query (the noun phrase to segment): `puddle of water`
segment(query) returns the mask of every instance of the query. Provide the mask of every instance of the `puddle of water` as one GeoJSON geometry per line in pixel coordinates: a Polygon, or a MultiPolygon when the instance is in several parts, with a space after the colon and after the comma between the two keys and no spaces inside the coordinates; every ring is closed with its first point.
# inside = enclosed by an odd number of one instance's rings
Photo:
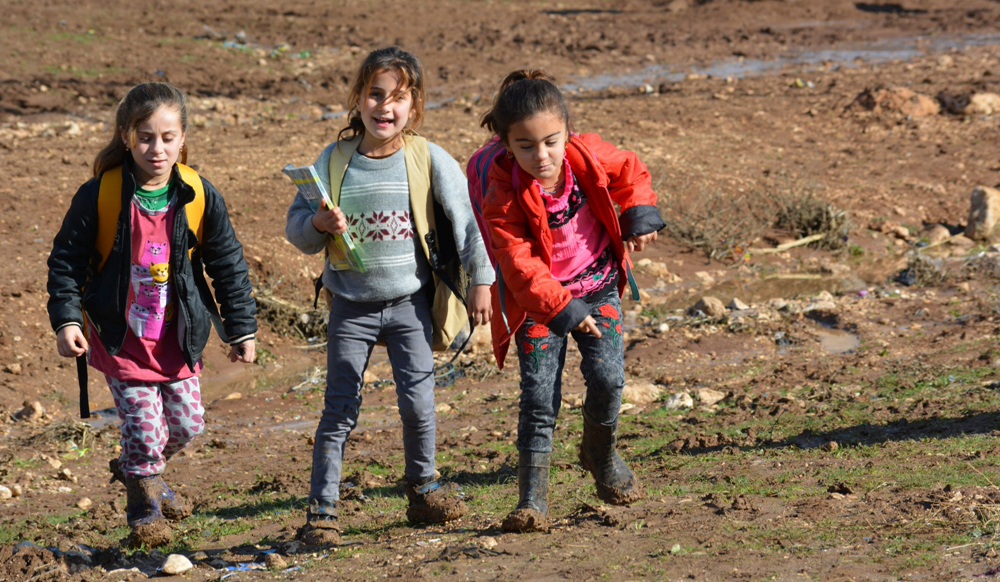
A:
{"type": "Polygon", "coordinates": [[[698,297],[707,296],[718,297],[724,304],[733,298],[737,298],[746,303],[753,304],[763,303],[775,298],[791,299],[800,296],[813,296],[825,290],[835,295],[865,288],[866,284],[857,277],[831,277],[819,275],[801,274],[792,274],[748,281],[737,279],[723,282],[713,287],[691,295],[677,294],[669,299],[663,306],[667,310],[683,310],[694,304],[698,297]]]}
{"type": "Polygon", "coordinates": [[[819,329],[814,331],[820,338],[822,346],[828,351],[832,353],[845,353],[850,352],[856,349],[860,346],[860,338],[855,334],[834,328],[819,329]]]}
{"type": "Polygon", "coordinates": [[[906,37],[872,42],[861,46],[831,49],[794,51],[771,60],[742,58],[721,60],[704,67],[657,63],[651,64],[636,72],[624,74],[601,74],[577,79],[560,87],[565,91],[599,90],[614,86],[636,86],[648,83],[654,85],[663,81],[675,82],[682,80],[691,73],[724,78],[728,77],[741,78],[779,70],[788,65],[856,66],[858,62],[873,63],[910,59],[927,53],[940,52],[956,48],[1000,43],[1000,34],[970,34],[972,35],[906,37]]]}

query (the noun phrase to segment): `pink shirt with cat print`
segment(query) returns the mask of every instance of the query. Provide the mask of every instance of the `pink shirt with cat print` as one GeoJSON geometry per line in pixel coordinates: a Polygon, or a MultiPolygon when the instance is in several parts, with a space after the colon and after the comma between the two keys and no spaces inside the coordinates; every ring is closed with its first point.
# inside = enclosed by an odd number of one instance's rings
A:
{"type": "Polygon", "coordinates": [[[188,369],[184,361],[178,338],[178,326],[175,320],[175,304],[169,267],[171,251],[169,241],[173,226],[175,207],[173,201],[161,210],[151,211],[142,207],[136,200],[131,205],[132,236],[132,261],[127,313],[128,329],[121,349],[115,357],[108,354],[96,333],[91,332],[90,337],[93,346],[89,360],[92,366],[110,376],[122,380],[137,380],[154,381],[177,380],[196,375],[202,366],[200,360],[194,372],[188,369]]]}

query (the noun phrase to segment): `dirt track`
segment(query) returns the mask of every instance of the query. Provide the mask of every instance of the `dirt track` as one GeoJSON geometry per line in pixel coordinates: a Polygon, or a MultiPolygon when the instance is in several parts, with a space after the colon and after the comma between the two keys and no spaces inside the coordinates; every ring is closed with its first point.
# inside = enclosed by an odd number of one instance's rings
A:
{"type": "MultiPolygon", "coordinates": [[[[123,525],[121,489],[106,484],[117,428],[109,423],[88,431],[75,424],[75,371],[57,356],[45,313],[45,259],[65,209],[104,140],[115,103],[134,82],[166,78],[192,96],[191,161],[224,193],[264,308],[261,365],[246,369],[227,363],[222,344],[209,346],[204,377],[209,432],[169,468],[169,477],[198,504],[198,514],[178,527],[182,550],[198,564],[188,579],[219,579],[229,565],[251,562],[261,549],[275,549],[294,571],[239,572],[245,578],[435,579],[960,580],[995,576],[998,493],[995,467],[997,331],[996,252],[958,239],[927,249],[919,286],[893,282],[936,223],[960,233],[975,185],[998,185],[998,114],[970,110],[921,113],[876,91],[904,87],[939,105],[998,90],[1000,3],[986,0],[879,3],[748,0],[564,3],[436,0],[402,17],[404,5],[346,1],[274,8],[269,3],[181,2],[159,5],[84,2],[4,4],[0,38],[0,256],[0,485],[21,487],[22,496],[0,501],[0,579],[94,579],[121,566],[150,574],[163,557],[116,551],[123,525]],[[715,259],[677,238],[663,237],[637,271],[647,298],[631,312],[627,360],[630,385],[661,389],[660,401],[632,405],[624,417],[623,444],[651,494],[632,508],[602,508],[576,461],[581,378],[568,374],[552,491],[557,528],[547,535],[501,536],[498,523],[515,499],[516,371],[496,372],[482,343],[462,360],[463,377],[438,391],[440,470],[466,487],[473,513],[453,526],[427,531],[406,526],[397,472],[400,438],[386,363],[375,361],[360,428],[349,445],[346,471],[360,496],[347,502],[348,544],[319,554],[289,542],[302,519],[313,431],[323,397],[316,383],[323,357],[310,340],[317,327],[300,325],[320,263],[283,242],[284,213],[293,193],[279,167],[310,161],[340,130],[347,83],[363,53],[390,42],[412,50],[424,61],[433,104],[421,132],[463,162],[487,136],[476,124],[496,81],[513,67],[540,67],[570,87],[575,126],[639,152],[654,173],[667,215],[704,220],[715,259]],[[849,217],[845,240],[834,251],[805,246],[770,252],[800,236],[758,216],[769,200],[808,198],[809,194],[849,217]],[[749,309],[719,322],[684,313],[704,294],[749,303],[749,309]],[[714,406],[663,412],[664,398],[714,389],[726,397],[714,406]],[[47,413],[33,422],[13,419],[25,399],[41,401],[47,413]]],[[[92,409],[112,406],[104,384],[91,376],[92,409]]]]}

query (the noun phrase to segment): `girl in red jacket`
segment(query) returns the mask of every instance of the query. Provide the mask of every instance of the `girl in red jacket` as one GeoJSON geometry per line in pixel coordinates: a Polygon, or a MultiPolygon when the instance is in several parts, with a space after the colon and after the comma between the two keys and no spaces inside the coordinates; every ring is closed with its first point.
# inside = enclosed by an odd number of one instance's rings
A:
{"type": "Polygon", "coordinates": [[[519,503],[503,522],[503,531],[517,532],[547,529],[549,463],[556,419],[561,401],[561,380],[569,334],[576,340],[582,357],[581,368],[587,388],[579,461],[595,478],[598,496],[606,502],[623,506],[639,499],[643,493],[638,479],[616,451],[618,413],[625,381],[620,297],[627,283],[633,286],[628,251],[641,251],[665,224],[659,214],[649,173],[633,152],[619,150],[595,134],[572,134],[568,109],[559,89],[540,71],[514,71],[503,80],[491,110],[483,116],[481,125],[493,132],[504,146],[490,161],[483,211],[499,273],[491,292],[495,311],[503,315],[492,320],[495,354],[501,368],[512,335],[519,355],[521,390],[517,446],[519,451],[519,503]]]}

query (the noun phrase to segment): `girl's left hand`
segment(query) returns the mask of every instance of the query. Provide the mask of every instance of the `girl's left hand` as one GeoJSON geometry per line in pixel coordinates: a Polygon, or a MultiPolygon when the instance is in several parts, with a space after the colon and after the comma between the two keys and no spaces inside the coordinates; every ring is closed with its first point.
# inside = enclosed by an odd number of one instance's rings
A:
{"type": "Polygon", "coordinates": [[[468,306],[469,314],[472,319],[475,326],[487,324],[491,320],[492,314],[492,306],[489,285],[473,285],[470,289],[468,299],[468,306]]]}
{"type": "Polygon", "coordinates": [[[642,251],[646,245],[657,239],[657,232],[653,230],[653,232],[641,235],[633,235],[627,239],[627,244],[629,252],[635,252],[642,251]]]}
{"type": "Polygon", "coordinates": [[[255,339],[248,339],[241,343],[231,346],[231,351],[229,355],[231,362],[236,362],[253,363],[255,356],[255,339]]]}

